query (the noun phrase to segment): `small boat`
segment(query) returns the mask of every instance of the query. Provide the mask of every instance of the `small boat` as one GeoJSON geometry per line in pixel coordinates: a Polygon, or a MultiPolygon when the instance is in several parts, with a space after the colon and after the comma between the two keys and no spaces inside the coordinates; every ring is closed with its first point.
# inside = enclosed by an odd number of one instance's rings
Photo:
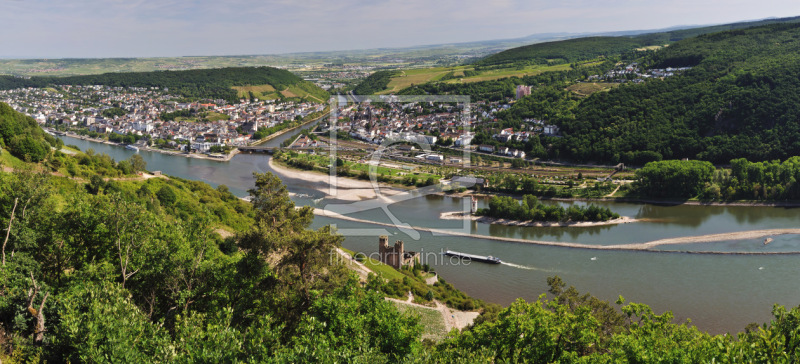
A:
{"type": "Polygon", "coordinates": [[[450,256],[467,259],[480,262],[492,264],[499,264],[503,262],[499,258],[491,256],[482,256],[463,253],[448,250],[443,254],[450,256]]]}
{"type": "Polygon", "coordinates": [[[131,145],[126,145],[125,148],[137,152],[139,151],[139,148],[135,146],[131,145]]]}

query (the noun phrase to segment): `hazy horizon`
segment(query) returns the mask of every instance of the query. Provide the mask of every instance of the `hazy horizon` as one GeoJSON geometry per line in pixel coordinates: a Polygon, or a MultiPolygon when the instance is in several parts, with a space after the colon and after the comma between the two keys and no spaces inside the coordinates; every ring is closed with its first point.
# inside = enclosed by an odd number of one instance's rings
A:
{"type": "Polygon", "coordinates": [[[703,25],[795,16],[800,14],[800,2],[784,0],[773,0],[765,2],[708,0],[696,2],[682,0],[670,2],[623,0],[571,0],[554,4],[539,0],[531,1],[505,0],[488,3],[472,0],[458,2],[449,0],[431,3],[418,0],[370,2],[361,0],[345,0],[337,2],[311,1],[299,4],[286,0],[257,1],[237,0],[222,3],[205,0],[170,0],[51,2],[40,0],[1,0],[0,20],[10,32],[3,38],[0,58],[116,58],[263,55],[393,48],[519,38],[541,33],[591,33],[659,29],[680,26],[703,25]]]}

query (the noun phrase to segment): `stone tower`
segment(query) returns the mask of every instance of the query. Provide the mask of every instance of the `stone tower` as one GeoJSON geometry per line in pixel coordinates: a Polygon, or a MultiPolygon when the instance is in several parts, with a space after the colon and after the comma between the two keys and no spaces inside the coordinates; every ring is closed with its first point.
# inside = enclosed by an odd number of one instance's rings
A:
{"type": "Polygon", "coordinates": [[[397,241],[393,246],[389,246],[388,236],[383,235],[379,237],[379,253],[381,262],[399,270],[402,266],[407,265],[413,266],[419,258],[419,253],[413,252],[406,252],[404,249],[404,243],[401,241],[397,241]]]}

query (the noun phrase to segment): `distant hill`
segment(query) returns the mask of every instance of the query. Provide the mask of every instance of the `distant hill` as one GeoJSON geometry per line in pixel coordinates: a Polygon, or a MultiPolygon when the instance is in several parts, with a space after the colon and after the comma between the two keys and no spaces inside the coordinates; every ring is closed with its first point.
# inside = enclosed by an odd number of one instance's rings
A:
{"type": "Polygon", "coordinates": [[[232,102],[238,99],[238,91],[232,88],[236,86],[269,85],[279,91],[286,90],[291,88],[305,90],[307,94],[313,94],[325,101],[328,97],[326,92],[300,78],[288,71],[270,67],[233,67],[231,68],[205,69],[178,71],[164,71],[117,73],[109,73],[94,75],[59,77],[37,77],[23,78],[11,76],[0,76],[0,90],[12,89],[22,87],[46,87],[52,85],[102,85],[116,87],[153,87],[168,88],[175,93],[188,98],[198,98],[225,99],[232,102]]]}
{"type": "Polygon", "coordinates": [[[506,123],[526,117],[545,118],[561,127],[563,138],[554,138],[549,156],[584,161],[622,162],[640,164],[650,160],[684,158],[694,158],[723,163],[742,157],[758,161],[786,158],[800,154],[800,23],[784,23],[701,35],[679,41],[640,60],[645,68],[694,67],[684,74],[663,79],[653,79],[637,85],[628,84],[581,99],[559,86],[541,87],[532,94],[514,105],[508,113],[502,116],[506,123]]]}
{"type": "Polygon", "coordinates": [[[592,59],[601,56],[615,55],[647,46],[660,46],[703,34],[781,23],[795,23],[800,22],[800,17],[771,19],[692,28],[633,35],[607,36],[596,36],[540,43],[509,49],[487,57],[477,62],[476,65],[481,66],[544,64],[555,62],[564,62],[568,63],[592,59]]]}

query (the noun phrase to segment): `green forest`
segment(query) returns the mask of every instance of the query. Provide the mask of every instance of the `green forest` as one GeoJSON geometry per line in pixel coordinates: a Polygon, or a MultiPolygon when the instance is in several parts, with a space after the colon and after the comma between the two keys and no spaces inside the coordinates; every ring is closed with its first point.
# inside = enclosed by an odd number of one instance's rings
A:
{"type": "Polygon", "coordinates": [[[520,201],[508,196],[493,196],[490,201],[488,208],[477,209],[476,215],[504,219],[509,219],[519,221],[550,222],[561,222],[606,221],[619,218],[619,215],[606,208],[599,207],[593,204],[586,206],[582,206],[573,204],[567,208],[554,204],[547,205],[542,203],[533,195],[524,195],[520,201]]]}
{"type": "Polygon", "coordinates": [[[773,201],[800,200],[800,157],[795,156],[784,161],[752,162],[742,158],[731,160],[729,169],[715,169],[711,163],[702,161],[684,161],[672,160],[647,163],[644,167],[635,171],[636,181],[632,187],[632,196],[638,196],[642,198],[672,198],[685,199],[696,198],[700,200],[719,201],[747,200],[752,201],[773,201]]]}
{"type": "Polygon", "coordinates": [[[224,99],[230,102],[238,101],[237,91],[232,89],[233,86],[261,85],[268,84],[278,90],[282,90],[288,87],[302,84],[303,89],[314,89],[311,94],[325,96],[322,100],[327,100],[328,96],[326,92],[313,85],[309,86],[299,77],[288,71],[271,67],[230,67],[232,68],[205,69],[178,71],[164,71],[117,73],[109,73],[94,75],[59,77],[37,77],[23,78],[11,76],[0,76],[0,90],[5,90],[26,87],[46,87],[52,85],[102,85],[116,87],[150,87],[167,88],[171,92],[190,99],[224,99]]]}
{"type": "MultiPolygon", "coordinates": [[[[779,24],[705,35],[676,42],[669,47],[649,54],[639,61],[645,67],[693,67],[684,74],[663,79],[652,79],[640,84],[626,84],[608,91],[581,98],[559,85],[537,87],[529,96],[498,116],[501,128],[518,125],[527,117],[543,119],[559,126],[563,137],[544,137],[540,144],[547,147],[546,158],[641,165],[650,161],[684,158],[706,160],[715,163],[726,163],[735,158],[744,158],[754,161],[784,159],[800,153],[800,112],[796,98],[800,90],[800,30],[799,24],[779,24]]],[[[530,145],[532,151],[540,146],[530,145]]]]}
{"type": "Polygon", "coordinates": [[[393,76],[397,75],[400,71],[376,71],[357,85],[352,92],[357,95],[371,95],[386,89],[393,76]]]}
{"type": "MultiPolygon", "coordinates": [[[[800,26],[796,17],[673,31],[636,36],[643,40],[635,46],[668,41],[671,46],[657,50],[630,52],[614,45],[632,37],[595,37],[532,45],[529,49],[541,49],[542,53],[560,51],[556,55],[570,62],[571,69],[528,76],[467,83],[430,82],[398,91],[402,95],[469,95],[472,101],[503,101],[513,97],[516,85],[534,85],[533,94],[514,103],[511,109],[499,112],[494,122],[480,126],[474,144],[497,144],[490,136],[503,128],[526,129],[524,119],[541,119],[560,127],[561,135],[556,137],[540,136],[534,140],[507,146],[527,151],[528,155],[539,158],[579,162],[622,163],[640,166],[652,161],[688,158],[724,164],[735,158],[745,158],[752,161],[784,160],[800,153],[800,113],[796,97],[800,92],[800,26]],[[590,75],[601,75],[614,68],[637,61],[641,69],[676,67],[692,67],[687,71],[673,77],[644,79],[641,83],[628,83],[586,96],[569,91],[567,87],[587,80],[590,75]],[[607,57],[598,57],[601,50],[607,57]]],[[[378,72],[363,83],[365,94],[384,90],[393,72],[378,72]]],[[[538,56],[526,55],[523,47],[507,51],[533,62],[538,56]]],[[[486,58],[484,67],[493,67],[489,61],[501,54],[486,58]]]]}
{"type": "Polygon", "coordinates": [[[758,21],[734,23],[730,24],[665,31],[629,36],[605,36],[587,37],[540,43],[514,48],[497,53],[480,60],[475,64],[481,69],[497,67],[520,66],[536,64],[570,63],[617,55],[632,51],[640,47],[655,46],[661,46],[685,39],[706,34],[773,24],[794,23],[800,22],[800,16],[790,18],[770,19],[758,21]]]}

